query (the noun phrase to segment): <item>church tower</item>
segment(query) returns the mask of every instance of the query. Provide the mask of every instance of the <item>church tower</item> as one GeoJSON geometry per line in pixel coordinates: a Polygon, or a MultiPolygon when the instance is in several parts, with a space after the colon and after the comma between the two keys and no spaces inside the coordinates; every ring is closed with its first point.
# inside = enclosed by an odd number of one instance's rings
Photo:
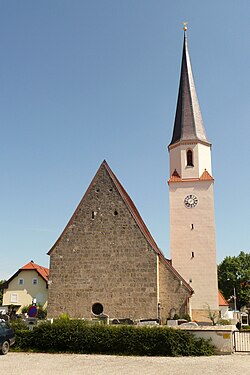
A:
{"type": "Polygon", "coordinates": [[[215,232],[214,213],[214,199],[213,186],[214,180],[212,176],[211,161],[211,145],[208,141],[203,123],[195,88],[187,42],[186,27],[184,27],[184,39],[179,91],[172,140],[168,147],[170,159],[170,177],[169,181],[170,205],[170,250],[173,265],[195,291],[191,301],[191,311],[192,319],[199,321],[208,321],[208,307],[213,311],[218,311],[218,297],[215,232]]]}

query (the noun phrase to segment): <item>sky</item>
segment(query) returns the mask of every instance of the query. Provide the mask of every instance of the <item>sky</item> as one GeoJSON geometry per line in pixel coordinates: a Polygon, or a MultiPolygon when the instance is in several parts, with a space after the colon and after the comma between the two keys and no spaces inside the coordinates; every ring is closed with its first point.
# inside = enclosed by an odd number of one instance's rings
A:
{"type": "Polygon", "coordinates": [[[208,138],[212,145],[212,162],[215,181],[215,211],[218,263],[226,256],[238,255],[240,251],[249,252],[250,228],[250,175],[249,171],[250,153],[249,143],[250,135],[250,51],[249,24],[250,0],[188,0],[42,0],[0,0],[0,116],[1,142],[0,165],[1,176],[0,195],[0,234],[1,238],[0,263],[0,279],[7,279],[31,259],[43,266],[49,266],[48,252],[63,230],[103,160],[106,160],[134,202],[155,240],[165,255],[169,259],[169,198],[168,194],[169,160],[167,147],[171,139],[178,90],[183,38],[182,22],[188,21],[188,43],[197,93],[208,138]]]}

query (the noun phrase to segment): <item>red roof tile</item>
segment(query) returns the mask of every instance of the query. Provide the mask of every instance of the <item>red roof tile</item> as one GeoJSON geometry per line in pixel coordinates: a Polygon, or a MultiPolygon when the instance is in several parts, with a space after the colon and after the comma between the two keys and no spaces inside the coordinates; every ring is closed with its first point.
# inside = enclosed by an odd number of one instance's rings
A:
{"type": "Polygon", "coordinates": [[[49,269],[47,268],[34,263],[35,262],[31,261],[30,262],[23,266],[3,284],[4,289],[6,289],[8,288],[8,284],[16,277],[17,277],[20,272],[24,270],[34,270],[45,280],[46,284],[48,283],[49,275],[49,269]]]}
{"type": "Polygon", "coordinates": [[[36,270],[43,279],[47,282],[48,282],[49,270],[49,269],[34,263],[35,262],[31,261],[25,265],[19,269],[22,270],[36,270]]]}
{"type": "Polygon", "coordinates": [[[220,291],[218,289],[218,294],[219,306],[229,306],[228,302],[226,300],[220,291]]]}
{"type": "Polygon", "coordinates": [[[200,180],[214,180],[214,178],[208,173],[206,169],[205,169],[203,173],[200,177],[200,180]]]}
{"type": "Polygon", "coordinates": [[[204,171],[200,177],[201,178],[184,178],[186,179],[181,178],[176,170],[175,168],[175,170],[168,181],[168,183],[173,182],[188,182],[201,181],[205,181],[210,180],[214,181],[214,178],[208,173],[206,169],[204,171]]]}
{"type": "Polygon", "coordinates": [[[175,169],[169,180],[169,181],[174,182],[178,182],[182,180],[180,176],[176,170],[177,169],[175,169]]]}

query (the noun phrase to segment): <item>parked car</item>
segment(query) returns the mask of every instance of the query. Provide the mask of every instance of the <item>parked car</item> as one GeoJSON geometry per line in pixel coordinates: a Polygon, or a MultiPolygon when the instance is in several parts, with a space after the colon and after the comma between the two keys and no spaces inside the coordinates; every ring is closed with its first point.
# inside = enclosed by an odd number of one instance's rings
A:
{"type": "Polygon", "coordinates": [[[11,345],[13,345],[15,342],[15,338],[13,330],[11,328],[7,322],[3,320],[0,320],[0,354],[3,355],[7,354],[11,345]]]}

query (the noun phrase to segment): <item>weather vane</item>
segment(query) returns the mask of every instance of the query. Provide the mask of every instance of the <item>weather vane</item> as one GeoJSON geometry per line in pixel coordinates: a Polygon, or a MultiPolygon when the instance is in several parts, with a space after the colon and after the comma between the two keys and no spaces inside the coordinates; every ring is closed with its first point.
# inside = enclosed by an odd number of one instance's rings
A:
{"type": "Polygon", "coordinates": [[[187,30],[187,26],[188,22],[183,22],[183,29],[185,33],[187,30]]]}

